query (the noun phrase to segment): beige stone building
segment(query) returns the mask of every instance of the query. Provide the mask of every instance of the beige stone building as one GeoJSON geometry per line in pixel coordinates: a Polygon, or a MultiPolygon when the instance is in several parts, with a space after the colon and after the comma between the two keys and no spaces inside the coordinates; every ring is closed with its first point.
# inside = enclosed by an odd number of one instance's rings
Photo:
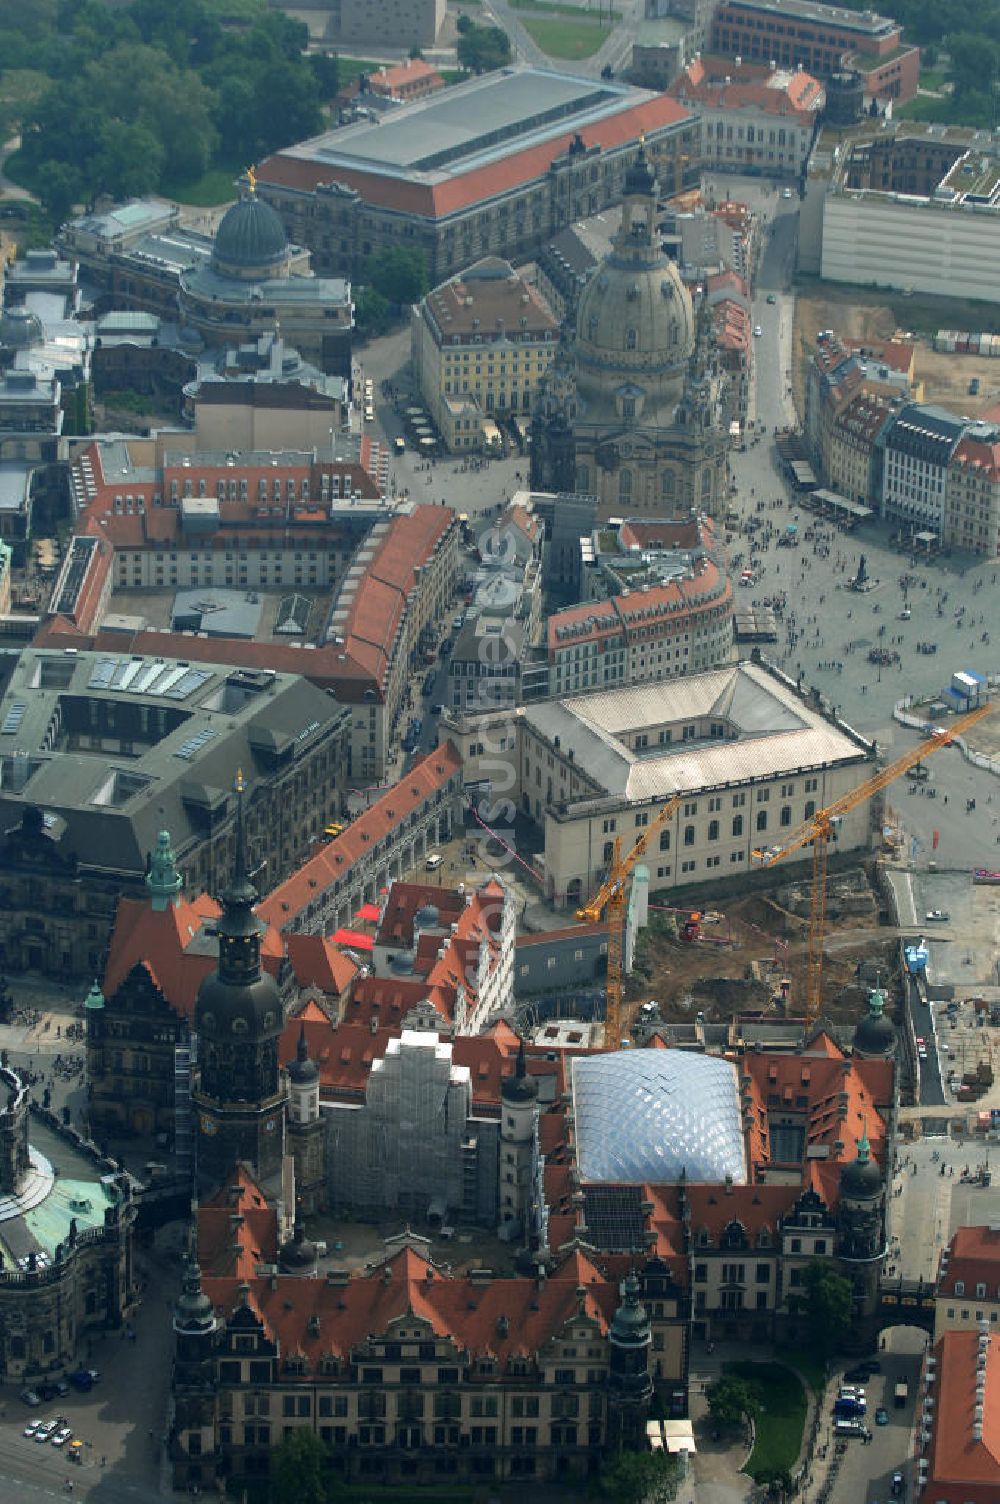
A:
{"type": "Polygon", "coordinates": [[[1000,426],[981,421],[972,425],[956,447],[950,462],[942,542],[947,547],[954,547],[985,557],[993,558],[1000,554],[1000,426]]]}
{"type": "Polygon", "coordinates": [[[590,278],[578,301],[575,337],[561,348],[535,409],[532,427],[531,489],[581,492],[599,497],[599,516],[668,517],[696,512],[720,516],[727,500],[729,435],[723,412],[727,382],[715,359],[707,320],[699,319],[678,268],[662,249],[657,223],[660,187],[654,174],[655,164],[643,149],[625,177],[621,223],[610,252],[590,278]]]}
{"type": "MultiPolygon", "coordinates": [[[[666,800],[680,790],[687,795],[646,856],[652,890],[689,889],[748,871],[755,850],[767,847],[871,775],[873,748],[849,728],[809,706],[786,678],[758,663],[746,662],[671,681],[529,703],[502,722],[490,717],[456,719],[451,735],[463,755],[465,780],[490,787],[497,802],[528,817],[544,831],[544,877],[547,896],[559,906],[575,907],[605,878],[617,836],[627,850],[666,800]]],[[[846,815],[838,833],[838,850],[868,849],[871,816],[864,806],[846,815]]]]}
{"type": "Polygon", "coordinates": [[[985,1321],[992,1333],[1000,1332],[1000,1229],[986,1225],[958,1227],[941,1256],[935,1300],[934,1342],[948,1331],[977,1331],[985,1321]]]}
{"type": "Polygon", "coordinates": [[[411,323],[411,355],[421,394],[448,450],[469,453],[485,446],[484,421],[499,422],[529,414],[554,355],[558,336],[558,322],[536,289],[500,258],[486,258],[432,291],[413,309],[411,323]]]}

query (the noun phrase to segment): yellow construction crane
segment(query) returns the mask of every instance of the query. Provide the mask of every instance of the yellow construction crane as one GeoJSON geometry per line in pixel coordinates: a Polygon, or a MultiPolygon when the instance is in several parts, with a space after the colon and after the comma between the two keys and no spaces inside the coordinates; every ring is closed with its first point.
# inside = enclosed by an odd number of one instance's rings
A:
{"type": "Polygon", "coordinates": [[[636,864],[646,852],[650,838],[661,830],[679,806],[685,796],[679,792],[671,798],[651,820],[628,853],[622,858],[620,837],[615,839],[608,875],[598,892],[587,904],[576,911],[577,920],[598,924],[606,911],[608,944],[606,990],[606,1016],[605,1041],[609,1048],[618,1049],[621,1043],[623,988],[623,935],[628,880],[636,864]]]}
{"type": "Polygon", "coordinates": [[[812,842],[812,876],[805,991],[805,1017],[807,1027],[814,1024],[820,1013],[826,906],[826,885],[828,845],[844,815],[867,801],[907,771],[991,713],[993,706],[988,702],[969,712],[947,728],[935,728],[930,737],[827,807],[818,811],[775,845],[751,852],[752,863],[759,867],[769,867],[812,842]]]}

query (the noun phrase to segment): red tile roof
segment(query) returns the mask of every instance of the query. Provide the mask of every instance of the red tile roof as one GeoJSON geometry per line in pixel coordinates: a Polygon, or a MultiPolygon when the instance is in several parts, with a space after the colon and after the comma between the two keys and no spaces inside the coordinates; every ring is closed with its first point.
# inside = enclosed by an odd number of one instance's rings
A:
{"type": "Polygon", "coordinates": [[[247,1169],[240,1165],[222,1188],[211,1199],[200,1202],[197,1220],[197,1247],[198,1259],[204,1275],[211,1277],[230,1277],[236,1280],[254,1280],[260,1264],[276,1262],[278,1244],[277,1215],[247,1169]]]}
{"type": "MultiPolygon", "coordinates": [[[[102,987],[105,997],[111,999],[136,965],[144,967],[165,999],[181,1015],[192,1020],[200,982],[217,966],[217,949],[214,943],[200,944],[203,926],[217,918],[222,910],[208,895],[202,894],[190,901],[182,897],[176,905],[170,904],[162,911],[154,910],[147,899],[120,899],[111,936],[102,987]]],[[[275,977],[279,975],[283,953],[280,937],[271,930],[262,939],[263,966],[275,977]]]]}
{"type": "Polygon", "coordinates": [[[300,986],[317,986],[324,992],[338,996],[346,992],[358,971],[356,963],[329,939],[319,935],[289,933],[285,937],[285,947],[297,981],[300,986]]]}
{"type": "Polygon", "coordinates": [[[964,1281],[964,1293],[971,1297],[980,1283],[986,1286],[986,1298],[1000,1301],[1000,1230],[985,1226],[965,1226],[956,1230],[948,1247],[948,1268],[940,1277],[937,1289],[938,1295],[954,1295],[956,1281],[964,1281]]]}
{"type": "MultiPolygon", "coordinates": [[[[452,1278],[408,1245],[375,1269],[340,1283],[286,1276],[252,1281],[249,1304],[259,1317],[267,1335],[279,1343],[281,1353],[305,1356],[311,1368],[326,1354],[346,1359],[371,1336],[386,1335],[394,1323],[406,1319],[424,1321],[438,1337],[450,1337],[468,1359],[492,1355],[502,1371],[512,1357],[535,1357],[571,1321],[588,1317],[604,1337],[619,1303],[618,1285],[608,1280],[590,1259],[576,1252],[541,1282],[523,1277],[498,1279],[452,1278]]],[[[204,1289],[217,1308],[229,1315],[243,1300],[238,1278],[205,1280],[204,1289]]],[[[283,1373],[282,1382],[297,1382],[295,1374],[283,1373]]],[[[315,1382],[314,1375],[305,1374],[301,1382],[315,1382]]]]}
{"type": "Polygon", "coordinates": [[[258,184],[266,190],[268,184],[309,192],[322,184],[341,183],[356,190],[366,203],[403,213],[438,218],[516,190],[533,181],[544,182],[554,159],[566,152],[578,137],[585,147],[598,146],[606,152],[685,119],[688,112],[674,100],[662,94],[644,101],[624,103],[622,111],[578,128],[574,126],[539,143],[516,148],[486,165],[474,165],[436,183],[422,182],[387,169],[375,172],[292,154],[294,147],[265,159],[258,170],[258,184]]]}
{"type": "Polygon", "coordinates": [[[706,56],[693,59],[667,91],[670,96],[684,102],[737,111],[752,107],[776,116],[795,117],[801,123],[815,119],[823,98],[823,84],[804,71],[772,70],[765,64],[738,62],[734,58],[706,56]]]}
{"type": "Polygon", "coordinates": [[[1000,1494],[1000,1334],[991,1331],[985,1338],[982,1350],[985,1358],[981,1401],[976,1392],[981,1339],[976,1331],[948,1331],[935,1344],[936,1371],[934,1387],[933,1432],[928,1453],[929,1469],[925,1497],[934,1504],[996,1504],[1000,1494]],[[976,1405],[982,1405],[982,1418],[977,1427],[976,1405]]]}
{"type": "Polygon", "coordinates": [[[424,92],[445,87],[445,80],[433,65],[420,58],[409,58],[394,67],[384,67],[369,74],[369,84],[372,92],[392,97],[401,90],[408,90],[419,85],[424,92]]]}
{"type": "Polygon", "coordinates": [[[269,894],[258,907],[260,917],[280,930],[294,926],[298,917],[312,900],[346,874],[360,858],[375,851],[376,845],[437,793],[462,767],[460,755],[449,740],[428,753],[337,837],[323,845],[313,857],[269,894]]]}
{"type": "Polygon", "coordinates": [[[550,661],[561,651],[569,651],[581,642],[623,636],[627,642],[650,633],[650,613],[656,613],[661,630],[672,633],[688,630],[691,618],[732,605],[733,583],[709,556],[703,556],[695,562],[693,578],[682,578],[646,589],[566,608],[548,617],[547,643],[550,661]],[[570,636],[560,636],[566,627],[584,627],[570,636]],[[643,618],[640,626],[637,615],[640,611],[643,618]]]}

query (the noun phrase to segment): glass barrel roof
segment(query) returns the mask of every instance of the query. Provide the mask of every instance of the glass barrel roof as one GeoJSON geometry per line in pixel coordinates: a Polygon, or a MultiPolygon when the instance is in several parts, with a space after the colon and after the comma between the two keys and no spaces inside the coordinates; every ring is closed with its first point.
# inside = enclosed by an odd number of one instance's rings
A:
{"type": "Polygon", "coordinates": [[[746,1168],[736,1069],[726,1060],[679,1051],[650,1049],[576,1058],[573,1064],[573,1092],[578,1164],[582,1181],[663,1183],[677,1181],[683,1171],[691,1182],[722,1183],[729,1175],[736,1184],[746,1183],[746,1168]]]}

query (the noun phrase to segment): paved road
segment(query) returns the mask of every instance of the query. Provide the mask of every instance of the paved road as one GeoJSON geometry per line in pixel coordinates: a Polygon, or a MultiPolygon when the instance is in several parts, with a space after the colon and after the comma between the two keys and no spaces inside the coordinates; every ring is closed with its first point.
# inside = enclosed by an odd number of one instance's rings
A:
{"type": "MultiPolygon", "coordinates": [[[[883,1371],[871,1377],[867,1385],[868,1423],[874,1435],[869,1446],[853,1439],[846,1446],[831,1497],[831,1504],[875,1504],[890,1500],[893,1472],[901,1469],[908,1481],[907,1498],[911,1493],[909,1485],[911,1470],[911,1435],[914,1422],[918,1374],[925,1341],[923,1331],[901,1326],[886,1333],[886,1349],[879,1353],[883,1371]],[[909,1391],[906,1407],[896,1410],[892,1400],[893,1388],[900,1379],[907,1380],[909,1391]],[[881,1428],[874,1423],[875,1410],[881,1406],[888,1411],[889,1423],[881,1428]]],[[[825,1427],[821,1437],[829,1446],[832,1442],[832,1398],[835,1391],[832,1386],[828,1396],[825,1427]]]]}

